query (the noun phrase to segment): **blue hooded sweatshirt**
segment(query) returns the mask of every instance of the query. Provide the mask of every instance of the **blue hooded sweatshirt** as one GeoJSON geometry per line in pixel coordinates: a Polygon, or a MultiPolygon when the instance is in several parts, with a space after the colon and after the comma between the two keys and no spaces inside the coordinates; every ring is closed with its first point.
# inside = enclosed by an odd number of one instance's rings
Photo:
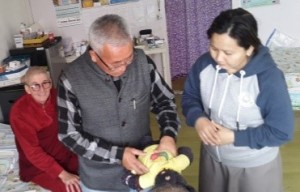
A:
{"type": "Polygon", "coordinates": [[[201,56],[196,62],[189,73],[186,81],[182,98],[182,109],[188,125],[194,127],[196,120],[200,117],[206,117],[221,125],[234,131],[234,143],[226,145],[214,146],[203,144],[208,153],[217,161],[229,166],[238,167],[256,167],[267,163],[275,159],[279,152],[279,146],[292,139],[294,127],[294,116],[284,76],[273,60],[267,47],[261,46],[257,54],[251,58],[244,68],[234,74],[229,74],[223,69],[219,67],[208,52],[201,56]]]}

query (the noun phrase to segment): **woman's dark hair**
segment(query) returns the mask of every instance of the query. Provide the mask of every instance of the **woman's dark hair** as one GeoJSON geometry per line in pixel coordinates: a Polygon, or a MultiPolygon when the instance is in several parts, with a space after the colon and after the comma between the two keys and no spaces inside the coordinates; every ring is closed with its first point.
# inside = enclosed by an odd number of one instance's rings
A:
{"type": "Polygon", "coordinates": [[[254,48],[254,54],[257,53],[258,49],[261,44],[261,42],[258,36],[258,31],[257,22],[253,15],[249,12],[241,8],[231,9],[223,11],[214,19],[210,27],[207,31],[208,38],[210,39],[214,33],[221,34],[227,33],[230,37],[237,40],[238,45],[246,49],[247,49],[252,45],[254,48]]]}

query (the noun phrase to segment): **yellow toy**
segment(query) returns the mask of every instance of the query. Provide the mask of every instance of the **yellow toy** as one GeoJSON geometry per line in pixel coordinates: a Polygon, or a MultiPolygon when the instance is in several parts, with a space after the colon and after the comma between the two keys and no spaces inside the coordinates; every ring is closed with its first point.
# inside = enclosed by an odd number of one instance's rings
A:
{"type": "MultiPolygon", "coordinates": [[[[185,181],[181,175],[181,172],[188,167],[191,163],[193,159],[193,155],[190,148],[186,147],[180,147],[178,150],[178,154],[175,158],[169,151],[154,152],[158,145],[154,144],[149,146],[144,149],[144,152],[146,152],[146,155],[140,156],[137,158],[149,168],[149,172],[143,175],[136,175],[128,171],[126,175],[123,178],[123,183],[133,189],[138,191],[149,188],[158,187],[157,185],[162,185],[166,184],[185,186],[188,188],[192,188],[187,185],[185,181]]],[[[192,190],[186,190],[189,191],[194,191],[192,190]]]]}

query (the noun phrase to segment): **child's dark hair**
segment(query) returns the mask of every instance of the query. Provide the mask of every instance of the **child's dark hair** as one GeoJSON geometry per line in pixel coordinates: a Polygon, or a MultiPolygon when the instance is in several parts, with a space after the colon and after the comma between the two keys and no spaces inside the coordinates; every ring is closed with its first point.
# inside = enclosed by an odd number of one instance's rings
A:
{"type": "Polygon", "coordinates": [[[186,188],[184,187],[179,185],[165,184],[165,185],[153,188],[151,191],[152,192],[191,192],[186,188]]]}
{"type": "Polygon", "coordinates": [[[155,185],[151,191],[152,192],[195,192],[195,190],[192,186],[188,185],[186,181],[182,175],[177,172],[173,170],[167,169],[166,169],[162,171],[156,176],[155,183],[155,185]]]}

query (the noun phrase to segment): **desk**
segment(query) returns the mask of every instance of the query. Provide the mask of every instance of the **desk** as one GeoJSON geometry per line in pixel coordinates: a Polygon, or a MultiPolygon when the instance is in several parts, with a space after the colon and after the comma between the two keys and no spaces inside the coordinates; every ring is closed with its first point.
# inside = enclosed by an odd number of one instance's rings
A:
{"type": "Polygon", "coordinates": [[[156,48],[148,48],[147,46],[143,45],[141,46],[135,46],[135,48],[139,48],[144,50],[145,54],[149,55],[160,54],[161,54],[162,62],[162,75],[164,78],[167,84],[171,87],[172,87],[171,78],[170,68],[169,59],[168,51],[166,46],[164,46],[156,48]]]}
{"type": "MultiPolygon", "coordinates": [[[[143,45],[139,46],[135,46],[135,48],[138,48],[144,50],[145,54],[150,55],[161,54],[162,62],[162,74],[161,74],[164,78],[167,84],[171,87],[172,87],[171,80],[170,68],[168,51],[166,46],[164,46],[156,48],[148,48],[147,46],[143,45]]],[[[75,54],[67,57],[66,58],[66,62],[69,63],[76,59],[79,56],[76,56],[75,54]]]]}
{"type": "Polygon", "coordinates": [[[14,85],[21,84],[21,82],[20,77],[18,78],[12,79],[1,81],[0,82],[0,88],[14,85]]]}

